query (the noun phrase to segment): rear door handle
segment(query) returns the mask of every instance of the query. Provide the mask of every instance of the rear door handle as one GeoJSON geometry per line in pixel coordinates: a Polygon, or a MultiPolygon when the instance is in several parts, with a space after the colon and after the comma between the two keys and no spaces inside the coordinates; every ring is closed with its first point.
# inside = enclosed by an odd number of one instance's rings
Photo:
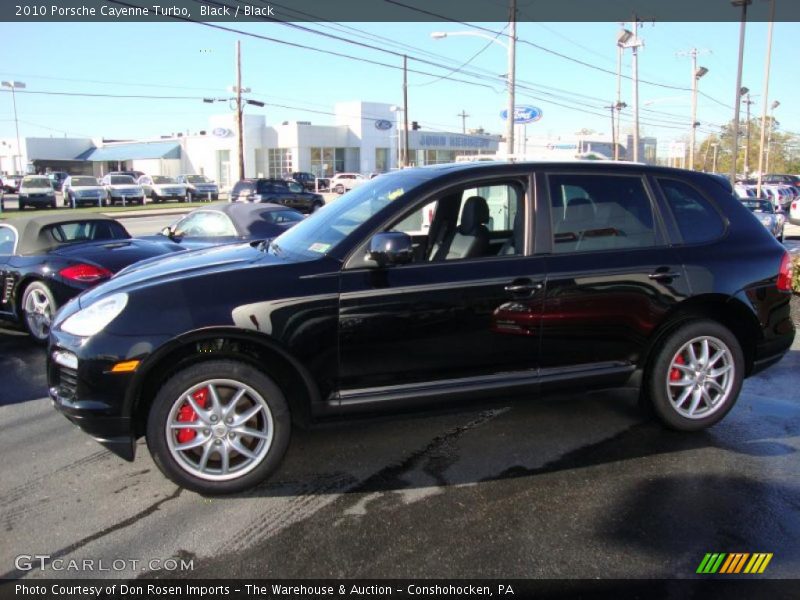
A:
{"type": "Polygon", "coordinates": [[[540,282],[535,282],[528,280],[516,280],[513,282],[505,286],[505,291],[515,294],[528,293],[532,293],[542,289],[544,285],[540,282]]]}

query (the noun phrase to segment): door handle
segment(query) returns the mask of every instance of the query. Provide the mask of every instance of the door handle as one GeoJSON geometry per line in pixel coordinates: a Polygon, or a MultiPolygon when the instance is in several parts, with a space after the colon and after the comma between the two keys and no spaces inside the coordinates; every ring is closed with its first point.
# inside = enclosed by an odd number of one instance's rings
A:
{"type": "Polygon", "coordinates": [[[525,293],[531,293],[542,289],[543,284],[539,282],[535,283],[529,280],[519,280],[505,286],[505,291],[516,294],[525,293]]]}
{"type": "Polygon", "coordinates": [[[664,270],[666,271],[657,271],[653,273],[648,275],[649,279],[658,281],[677,278],[681,276],[681,273],[679,272],[664,270]]]}

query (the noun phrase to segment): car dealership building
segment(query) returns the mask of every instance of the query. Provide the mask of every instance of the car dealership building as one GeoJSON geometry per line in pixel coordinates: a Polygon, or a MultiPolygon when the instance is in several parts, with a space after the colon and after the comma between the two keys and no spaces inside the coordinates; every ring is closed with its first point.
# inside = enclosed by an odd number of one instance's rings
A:
{"type": "MultiPolygon", "coordinates": [[[[401,111],[389,104],[355,101],[335,104],[334,125],[316,125],[305,121],[285,122],[279,125],[267,125],[264,115],[245,114],[243,120],[243,136],[245,176],[281,177],[296,171],[310,172],[319,177],[328,177],[338,172],[381,173],[398,167],[398,150],[405,141],[401,111]]],[[[66,171],[73,174],[92,174],[98,176],[113,170],[137,170],[152,174],[176,175],[180,173],[203,174],[218,182],[223,189],[230,187],[237,178],[238,147],[234,112],[210,117],[208,129],[192,133],[178,133],[147,140],[110,141],[87,138],[22,138],[19,150],[13,137],[0,140],[0,172],[15,173],[20,163],[24,172],[66,171]]],[[[408,130],[409,165],[422,165],[451,162],[460,155],[497,153],[500,137],[496,135],[419,130],[408,130]]]]}

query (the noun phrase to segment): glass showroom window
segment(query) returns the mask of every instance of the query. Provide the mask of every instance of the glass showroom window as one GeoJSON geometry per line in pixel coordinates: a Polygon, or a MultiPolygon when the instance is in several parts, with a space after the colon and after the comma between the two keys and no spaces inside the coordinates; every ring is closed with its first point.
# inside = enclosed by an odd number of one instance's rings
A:
{"type": "Polygon", "coordinates": [[[389,171],[389,156],[390,156],[388,148],[375,148],[375,171],[381,173],[389,171]]]}
{"type": "Polygon", "coordinates": [[[270,148],[268,152],[267,177],[277,178],[281,178],[292,172],[291,150],[287,148],[270,148]]]}

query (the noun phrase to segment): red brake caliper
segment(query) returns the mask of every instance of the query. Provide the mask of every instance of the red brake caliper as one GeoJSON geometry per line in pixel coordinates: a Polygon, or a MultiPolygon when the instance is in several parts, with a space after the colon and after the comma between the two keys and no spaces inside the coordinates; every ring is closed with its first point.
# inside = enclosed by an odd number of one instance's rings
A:
{"type": "MultiPolygon", "coordinates": [[[[177,418],[177,422],[195,422],[198,418],[195,411],[188,402],[184,402],[184,404],[180,407],[177,418]]],[[[178,442],[182,444],[193,440],[196,436],[196,430],[189,428],[179,429],[177,436],[178,442]]],[[[208,395],[208,388],[204,388],[192,394],[193,399],[201,408],[205,408],[208,395]]]]}
{"type": "MultiPolygon", "coordinates": [[[[673,367],[670,372],[669,377],[669,381],[677,381],[681,379],[681,371],[677,368],[673,367]]],[[[673,361],[677,364],[684,365],[685,361],[682,355],[680,355],[673,361]]]]}

